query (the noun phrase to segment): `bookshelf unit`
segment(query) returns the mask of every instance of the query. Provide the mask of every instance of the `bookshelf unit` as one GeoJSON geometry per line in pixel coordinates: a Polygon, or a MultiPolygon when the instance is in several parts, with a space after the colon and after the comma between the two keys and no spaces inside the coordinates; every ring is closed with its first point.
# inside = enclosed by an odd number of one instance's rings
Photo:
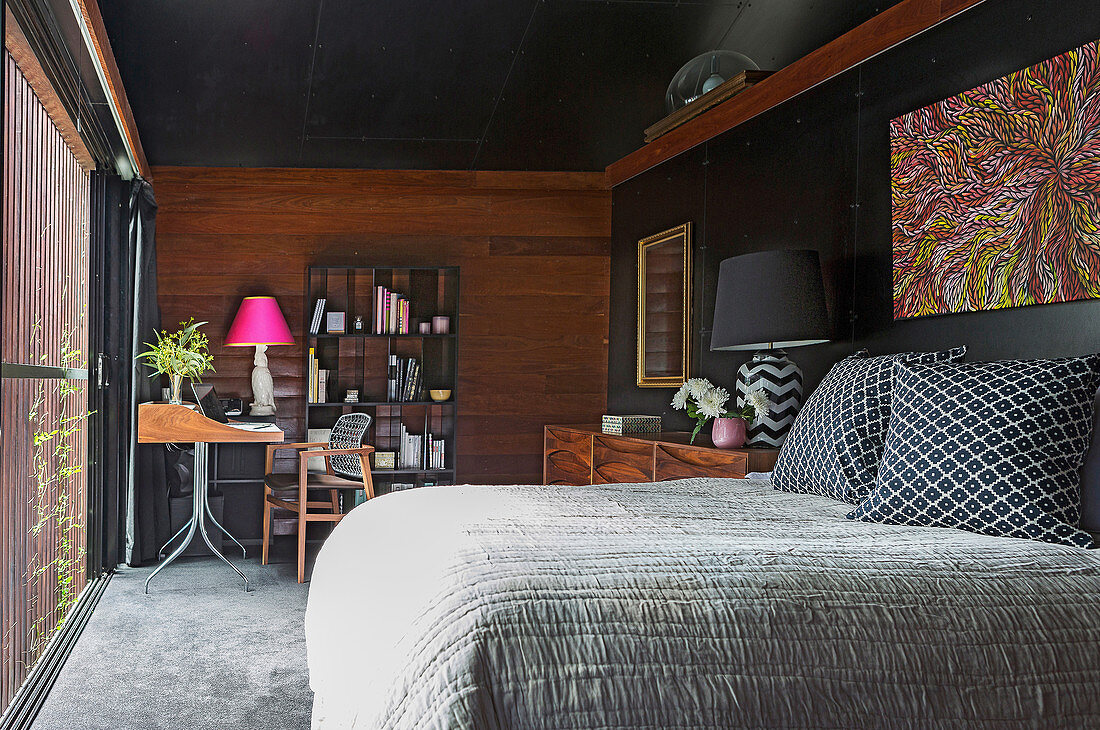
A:
{"type": "Polygon", "coordinates": [[[391,492],[395,483],[416,487],[455,483],[457,387],[459,267],[310,266],[307,271],[304,309],[306,398],[306,429],[330,428],[343,413],[362,411],[374,416],[366,441],[380,451],[397,452],[395,469],[371,468],[377,494],[391,492]],[[376,332],[377,285],[401,295],[408,301],[408,334],[376,332]],[[422,447],[416,458],[424,463],[412,467],[401,465],[401,429],[416,436],[429,434],[443,443],[443,468],[428,468],[430,454],[422,447]],[[420,387],[406,401],[388,391],[393,358],[416,360],[420,371],[420,387]],[[328,370],[327,396],[315,402],[311,389],[311,356],[316,356],[319,368],[328,370]],[[434,316],[445,316],[450,319],[448,334],[419,334],[419,323],[432,321],[434,316]],[[345,312],[345,333],[328,334],[326,323],[328,312],[345,312]],[[318,333],[310,333],[317,300],[326,298],[318,333]],[[451,398],[439,403],[429,400],[429,389],[451,389],[451,398]],[[349,388],[358,390],[358,401],[348,403],[343,400],[349,388]],[[363,331],[354,331],[355,317],[362,317],[363,331]]]}

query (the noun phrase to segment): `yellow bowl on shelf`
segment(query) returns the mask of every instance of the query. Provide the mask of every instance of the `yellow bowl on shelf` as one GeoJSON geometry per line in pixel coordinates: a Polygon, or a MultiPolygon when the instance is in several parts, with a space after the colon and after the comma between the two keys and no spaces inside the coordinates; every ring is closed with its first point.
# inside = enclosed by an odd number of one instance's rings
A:
{"type": "Polygon", "coordinates": [[[430,398],[436,402],[443,402],[451,398],[452,391],[448,389],[433,389],[429,391],[430,398]]]}

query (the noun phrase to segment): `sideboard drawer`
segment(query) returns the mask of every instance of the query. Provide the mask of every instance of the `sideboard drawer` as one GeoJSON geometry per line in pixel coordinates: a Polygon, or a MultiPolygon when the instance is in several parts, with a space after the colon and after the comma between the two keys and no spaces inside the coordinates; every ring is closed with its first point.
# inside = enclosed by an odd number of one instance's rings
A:
{"type": "Polygon", "coordinates": [[[697,477],[744,478],[746,473],[747,457],[744,452],[724,451],[688,447],[661,443],[656,445],[655,481],[697,477]]]}
{"type": "Polygon", "coordinates": [[[592,479],[591,472],[592,436],[588,434],[548,427],[545,431],[544,456],[544,484],[585,485],[590,484],[592,479]]]}
{"type": "Polygon", "coordinates": [[[632,439],[605,435],[593,435],[593,482],[598,484],[615,483],[636,483],[653,481],[653,444],[632,439]]]}

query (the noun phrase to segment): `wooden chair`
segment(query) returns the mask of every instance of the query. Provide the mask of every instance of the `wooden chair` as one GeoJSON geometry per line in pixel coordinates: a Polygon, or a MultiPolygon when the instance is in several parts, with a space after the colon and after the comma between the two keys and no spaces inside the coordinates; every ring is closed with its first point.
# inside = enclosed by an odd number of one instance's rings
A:
{"type": "Polygon", "coordinates": [[[297,566],[299,583],[304,582],[306,530],[308,523],[316,521],[339,523],[343,516],[340,512],[338,490],[364,488],[368,500],[375,497],[368,456],[375,448],[371,446],[363,446],[362,441],[371,423],[371,416],[363,413],[343,414],[333,427],[329,442],[284,443],[268,445],[266,453],[265,485],[263,525],[262,564],[268,564],[272,511],[276,507],[296,513],[298,522],[297,566]],[[284,449],[298,450],[299,466],[297,473],[273,473],[274,452],[284,449]],[[326,473],[311,473],[306,470],[309,457],[325,457],[326,473]],[[310,500],[308,495],[311,490],[327,490],[329,499],[325,501],[310,500]],[[325,510],[316,513],[309,510],[325,510]]]}

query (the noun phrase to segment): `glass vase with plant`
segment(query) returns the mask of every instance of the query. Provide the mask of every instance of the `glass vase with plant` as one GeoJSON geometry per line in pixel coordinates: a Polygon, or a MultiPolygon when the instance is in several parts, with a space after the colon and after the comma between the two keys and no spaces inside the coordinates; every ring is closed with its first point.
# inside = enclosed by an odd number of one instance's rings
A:
{"type": "Polygon", "coordinates": [[[208,322],[196,322],[191,317],[188,321],[180,323],[180,329],[172,333],[162,330],[156,333],[157,343],[144,343],[148,350],[137,355],[137,359],[143,359],[145,364],[154,370],[149,376],[168,375],[170,382],[170,402],[174,404],[182,404],[182,386],[184,377],[201,382],[201,376],[208,371],[214,371],[213,358],[208,351],[208,337],[198,329],[208,322]]]}
{"type": "Polygon", "coordinates": [[[674,396],[671,404],[674,409],[687,411],[688,416],[696,420],[697,424],[692,432],[691,443],[709,419],[716,418],[742,418],[749,424],[758,417],[767,415],[772,405],[761,388],[751,391],[745,396],[746,403],[742,408],[727,409],[726,405],[730,398],[729,392],[724,388],[716,386],[704,378],[692,378],[685,382],[674,396]]]}

